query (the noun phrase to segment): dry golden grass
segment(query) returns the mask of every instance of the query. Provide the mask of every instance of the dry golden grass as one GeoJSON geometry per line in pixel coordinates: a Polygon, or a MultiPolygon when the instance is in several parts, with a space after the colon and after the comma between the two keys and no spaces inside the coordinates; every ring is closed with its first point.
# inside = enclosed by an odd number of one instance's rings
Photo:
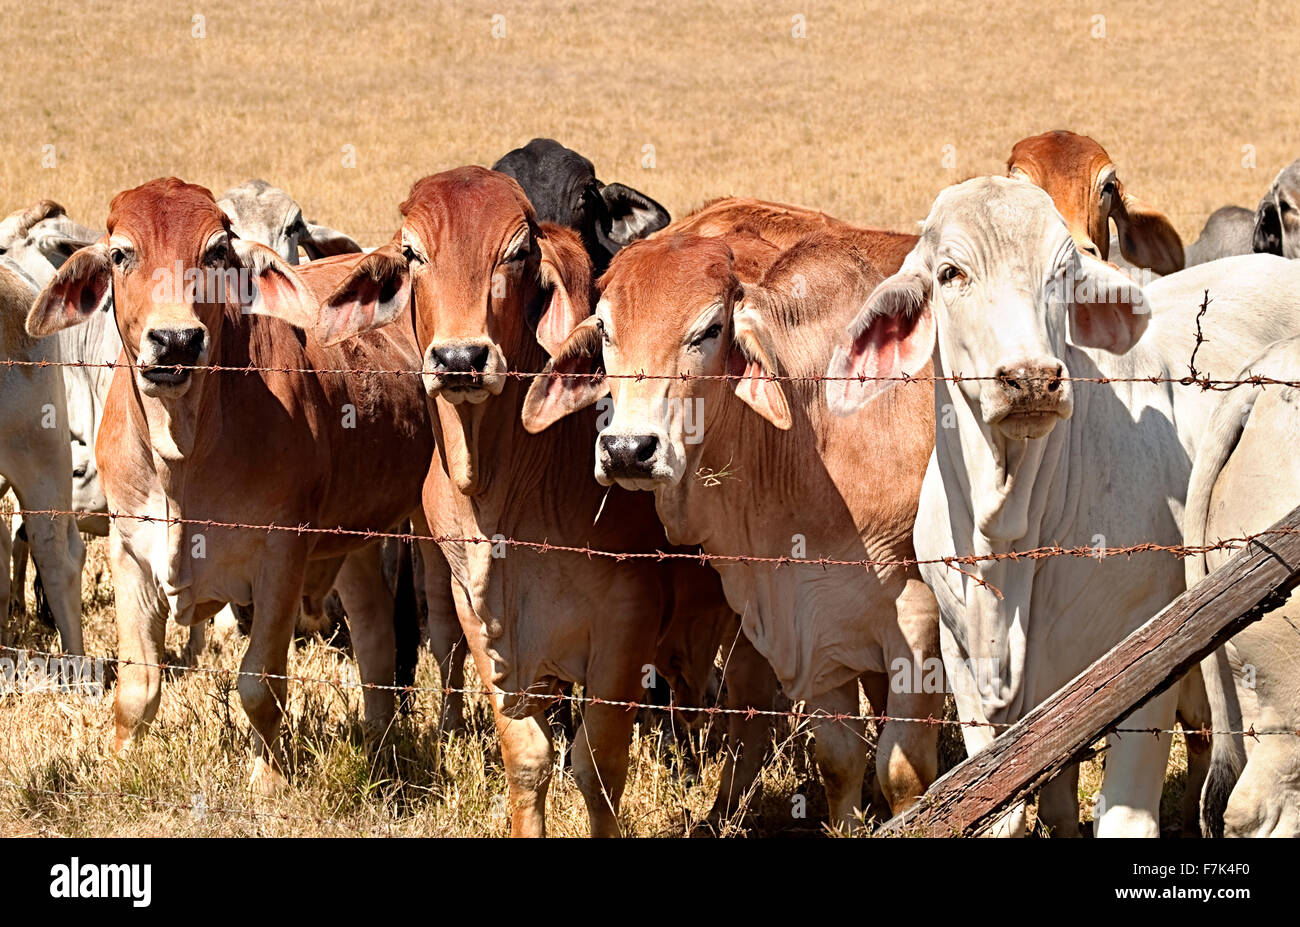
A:
{"type": "MultiPolygon", "coordinates": [[[[84,223],[102,226],[112,194],[156,176],[174,174],[219,191],[254,175],[290,189],[311,216],[376,245],[396,229],[399,203],[415,178],[463,163],[488,163],[537,134],[553,136],[591,157],[601,178],[636,185],[679,214],[712,196],[737,193],[811,205],[854,221],[906,229],[923,217],[939,188],[970,175],[1000,171],[1016,139],[1052,128],[1070,128],[1096,137],[1118,162],[1130,191],[1164,209],[1189,241],[1213,209],[1230,202],[1253,206],[1278,169],[1300,154],[1300,77],[1283,52],[1300,38],[1297,17],[1263,3],[1005,3],[787,3],[480,4],[287,2],[253,8],[229,2],[54,2],[36,10],[17,0],[0,0],[5,43],[0,72],[6,102],[0,148],[0,214],[51,196],[84,223]],[[492,15],[504,12],[506,37],[494,39],[492,15]],[[792,38],[795,14],[805,17],[807,39],[792,38]],[[197,12],[206,37],[193,38],[197,12]]],[[[505,830],[502,771],[482,704],[474,711],[475,734],[443,746],[428,732],[436,707],[425,698],[379,758],[367,756],[356,736],[358,706],[355,690],[293,686],[287,740],[293,786],[273,804],[245,792],[247,729],[232,691],[213,676],[170,679],[157,730],[123,761],[107,755],[110,702],[36,696],[0,698],[0,778],[28,788],[0,787],[0,834],[500,834],[505,830]],[[133,794],[145,799],[61,798],[30,789],[133,794]]],[[[653,734],[638,734],[623,818],[632,834],[673,834],[708,807],[721,767],[710,758],[687,780],[665,762],[690,763],[653,734]]],[[[824,807],[797,737],[764,774],[763,833],[807,829],[790,816],[792,794],[807,791],[811,827],[824,807]]],[[[87,645],[93,653],[113,652],[111,593],[87,583],[87,645]]],[[[570,778],[560,777],[551,791],[552,832],[585,833],[585,812],[570,778]]],[[[344,678],[351,664],[320,642],[295,650],[293,672],[344,678]]],[[[235,667],[238,642],[220,640],[209,661],[235,667]]],[[[1097,788],[1095,763],[1080,782],[1085,809],[1097,788]]],[[[1171,765],[1167,812],[1177,803],[1180,758],[1171,765]]],[[[29,628],[24,643],[51,644],[49,634],[29,628]]],[[[435,684],[426,660],[419,682],[435,684]]]]}

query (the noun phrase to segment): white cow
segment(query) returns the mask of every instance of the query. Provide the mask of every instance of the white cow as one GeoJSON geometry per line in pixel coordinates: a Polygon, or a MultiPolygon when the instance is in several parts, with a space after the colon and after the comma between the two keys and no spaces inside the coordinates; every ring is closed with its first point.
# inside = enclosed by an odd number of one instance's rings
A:
{"type": "Polygon", "coordinates": [[[352,238],[331,228],[305,220],[300,206],[287,192],[262,180],[252,179],[226,191],[216,203],[230,219],[232,231],[241,239],[265,243],[292,264],[298,264],[300,246],[310,261],[332,255],[361,252],[361,248],[352,238]]]}
{"type": "MultiPolygon", "coordinates": [[[[63,383],[58,367],[0,367],[0,495],[12,488],[23,511],[67,511],[71,510],[72,462],[63,383]]],[[[85,552],[75,521],[70,515],[30,515],[25,522],[32,555],[45,580],[46,595],[65,653],[83,653],[80,591],[85,552]]],[[[25,332],[24,321],[39,291],[35,281],[10,259],[0,257],[0,359],[28,361],[60,361],[59,346],[55,338],[34,339],[25,332]]],[[[9,574],[5,568],[0,586],[8,603],[9,574]]],[[[8,618],[7,606],[0,616],[0,625],[8,618]]]]}
{"type": "MultiPolygon", "coordinates": [[[[1146,542],[1179,544],[1183,503],[1193,455],[1213,409],[1213,395],[1194,387],[1149,382],[1073,383],[1070,377],[1177,377],[1185,375],[1196,341],[1196,317],[1204,289],[1212,292],[1208,339],[1195,358],[1198,370],[1229,376],[1264,345],[1300,329],[1300,272],[1283,260],[1261,255],[1230,259],[1161,278],[1143,290],[1112,267],[1079,253],[1049,197],[1036,187],[1000,178],[978,178],[943,191],[930,211],[920,241],[897,274],[880,284],[850,329],[851,343],[838,353],[829,374],[874,377],[916,372],[933,355],[939,376],[967,375],[984,379],[935,383],[936,447],[925,478],[914,537],[918,557],[987,556],[1051,545],[1111,547],[1146,542]]],[[[1183,564],[1169,555],[1153,554],[1104,558],[983,559],[959,572],[937,563],[921,568],[941,604],[941,646],[962,721],[1013,723],[1158,611],[1184,588],[1183,564]]],[[[1159,805],[1169,747],[1168,736],[1111,736],[1096,824],[1097,835],[1158,835],[1159,805]]],[[[1038,818],[1061,835],[1077,833],[1077,768],[1070,768],[1041,790],[1038,818]]],[[[1126,725],[1167,729],[1175,722],[1176,688],[1152,699],[1126,719],[1126,725]]],[[[838,381],[829,385],[830,398],[842,411],[856,408],[877,392],[880,384],[838,381]]],[[[963,728],[971,754],[993,739],[989,727],[963,728]]],[[[1021,833],[1026,819],[1020,806],[999,823],[1000,832],[1021,833]]]]}
{"type": "MultiPolygon", "coordinates": [[[[1216,760],[1222,752],[1228,762],[1216,763],[1206,793],[1206,806],[1226,807],[1223,813],[1224,833],[1229,836],[1300,836],[1300,738],[1293,733],[1300,730],[1300,609],[1294,595],[1286,603],[1236,635],[1226,647],[1236,687],[1210,687],[1215,730],[1261,731],[1259,738],[1215,737],[1216,760]]],[[[1187,495],[1186,543],[1193,546],[1259,532],[1286,515],[1300,502],[1300,457],[1288,452],[1300,430],[1300,390],[1287,386],[1242,386],[1224,394],[1196,457],[1187,495]]],[[[1242,371],[1242,377],[1255,373],[1284,380],[1300,377],[1300,338],[1274,344],[1242,371]]],[[[1228,559],[1233,550],[1217,550],[1185,561],[1189,587],[1228,559]]]]}

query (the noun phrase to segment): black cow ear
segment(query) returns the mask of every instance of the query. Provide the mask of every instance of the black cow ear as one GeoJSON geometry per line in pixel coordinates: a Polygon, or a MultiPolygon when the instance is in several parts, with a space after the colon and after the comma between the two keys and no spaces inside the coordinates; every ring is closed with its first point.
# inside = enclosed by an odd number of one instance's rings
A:
{"type": "Polygon", "coordinates": [[[602,243],[612,254],[637,239],[642,238],[668,225],[671,220],[669,213],[663,206],[639,191],[618,183],[611,183],[601,189],[600,194],[605,207],[605,214],[599,228],[602,243]]]}
{"type": "Polygon", "coordinates": [[[1279,210],[1271,192],[1261,202],[1257,210],[1253,235],[1253,251],[1257,253],[1268,253],[1282,256],[1282,237],[1279,210]]]}

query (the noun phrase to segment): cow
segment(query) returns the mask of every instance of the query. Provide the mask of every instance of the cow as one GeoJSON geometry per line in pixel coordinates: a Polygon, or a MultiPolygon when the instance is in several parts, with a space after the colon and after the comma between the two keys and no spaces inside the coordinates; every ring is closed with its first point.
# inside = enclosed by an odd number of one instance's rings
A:
{"type": "MultiPolygon", "coordinates": [[[[1222,823],[1221,836],[1300,836],[1300,736],[1300,620],[1294,596],[1234,636],[1224,649],[1207,660],[1229,661],[1235,686],[1211,687],[1215,731],[1235,732],[1214,735],[1216,762],[1206,789],[1207,823],[1222,823]],[[1256,737],[1242,738],[1242,730],[1256,731],[1256,737]]],[[[1222,538],[1237,538],[1258,533],[1287,515],[1300,497],[1300,469],[1293,455],[1277,451],[1290,445],[1300,425],[1300,392],[1292,385],[1244,385],[1223,394],[1196,457],[1189,483],[1184,533],[1186,545],[1196,549],[1222,538]]],[[[1236,380],[1259,374],[1275,378],[1293,378],[1300,370],[1300,337],[1273,344],[1241,370],[1236,380]]],[[[1230,557],[1232,549],[1217,549],[1187,557],[1185,566],[1189,589],[1230,557]]],[[[1285,279],[1295,286],[1300,275],[1288,269],[1285,279]]],[[[1207,672],[1207,680],[1220,678],[1207,672]]]]}
{"type": "MultiPolygon", "coordinates": [[[[989,724],[1013,723],[1164,606],[1185,587],[1182,566],[1164,555],[1103,558],[1102,548],[1142,542],[1176,545],[1191,462],[1213,406],[1208,392],[1176,386],[1197,346],[1197,316],[1206,289],[1213,291],[1213,335],[1195,355],[1198,371],[1235,371],[1249,354],[1300,325],[1295,280],[1279,277],[1273,260],[1257,256],[1203,266],[1141,286],[1080,249],[1049,197],[1035,186],[1004,178],[978,178],[947,189],[934,202],[918,244],[896,274],[879,285],[854,321],[828,370],[828,394],[835,410],[850,414],[875,400],[888,378],[917,373],[934,358],[935,449],[925,476],[914,536],[923,576],[939,598],[943,655],[971,755],[993,739],[989,724]],[[1016,558],[1008,554],[1051,544],[1097,548],[1098,557],[1016,558]],[[1167,381],[1076,384],[1072,378],[1151,377],[1167,381]],[[950,557],[978,558],[958,572],[941,561],[950,557]]],[[[1156,836],[1169,737],[1163,736],[1111,738],[1095,834],[1156,836]]],[[[1077,766],[1059,775],[1040,792],[1039,818],[1058,835],[1078,833],[1077,766]]],[[[1129,715],[1128,726],[1169,729],[1179,694],[1168,689],[1129,715]]],[[[1024,808],[1018,806],[998,824],[1004,834],[1024,831],[1024,808]]]]}
{"type": "Polygon", "coordinates": [[[1255,224],[1255,213],[1247,208],[1229,205],[1220,208],[1210,215],[1197,239],[1186,248],[1186,265],[1190,267],[1228,256],[1252,253],[1255,224]]]}
{"type": "Polygon", "coordinates": [[[1080,252],[1107,261],[1110,251],[1110,223],[1114,221],[1123,258],[1138,268],[1148,268],[1158,275],[1170,274],[1185,267],[1182,241],[1166,216],[1127,193],[1117,175],[1117,167],[1101,145],[1089,137],[1067,131],[1057,130],[1017,141],[1007,162],[1007,177],[1026,180],[1046,190],[1063,217],[1080,252]]]}
{"type": "Polygon", "coordinates": [[[534,138],[525,146],[510,151],[496,162],[492,169],[516,179],[529,199],[539,222],[547,222],[573,229],[579,233],[597,275],[603,272],[612,256],[632,241],[645,236],[669,224],[671,216],[663,206],[639,191],[620,183],[603,184],[597,179],[591,160],[549,138],[534,138]]]}
{"type": "Polygon", "coordinates": [[[1300,158],[1279,173],[1257,207],[1252,240],[1253,250],[1258,253],[1274,254],[1290,259],[1300,258],[1300,158]]]}
{"type": "Polygon", "coordinates": [[[636,701],[645,688],[662,626],[693,617],[672,612],[681,568],[694,570],[698,587],[712,576],[701,565],[622,555],[662,550],[665,538],[649,498],[597,485],[583,461],[596,433],[596,411],[579,414],[541,436],[525,433],[521,419],[528,374],[538,372],[578,324],[590,314],[591,262],[577,233],[538,221],[521,187],[511,177],[479,167],[463,167],[418,180],[402,207],[403,225],[395,240],[362,260],[349,279],[321,304],[320,325],[332,341],[387,322],[412,308],[438,450],[424,487],[425,511],[451,566],[458,610],[479,675],[493,690],[493,707],[508,780],[512,835],[545,834],[545,798],[554,763],[551,732],[543,711],[567,683],[581,683],[590,699],[572,750],[573,770],[594,835],[618,835],[618,805],[627,775],[627,754],[635,714],[608,701],[636,701]],[[616,557],[550,553],[528,546],[542,542],[614,553],[616,557]]]}
{"type": "Polygon", "coordinates": [[[286,192],[260,179],[251,179],[226,191],[218,200],[218,205],[230,219],[232,232],[243,240],[260,242],[269,246],[291,264],[299,264],[299,249],[306,253],[308,261],[328,256],[362,252],[361,246],[347,235],[334,229],[305,220],[300,205],[286,192]]]}
{"type": "MultiPolygon", "coordinates": [[[[74,253],[40,294],[27,318],[27,332],[41,337],[91,318],[111,297],[126,364],[114,373],[95,447],[105,494],[116,516],[109,531],[120,657],[113,748],[120,753],[151,723],[160,705],[164,633],[169,617],[184,626],[205,620],[228,602],[255,605],[255,614],[237,688],[255,734],[250,785],[257,792],[274,792],[285,782],[276,749],[289,644],[300,602],[319,602],[337,577],[364,683],[391,684],[394,675],[393,600],[384,583],[377,545],[365,532],[383,531],[413,514],[422,523],[418,494],[433,451],[428,416],[417,382],[399,373],[419,366],[411,330],[399,325],[354,339],[344,346],[324,347],[317,331],[317,298],[307,286],[330,289],[351,272],[360,255],[328,258],[296,270],[268,247],[239,240],[209,190],[166,177],[118,194],[111,203],[106,237],[74,253]],[[225,524],[341,527],[343,532],[205,527],[205,519],[225,524]],[[248,374],[214,372],[213,366],[251,368],[248,374]],[[348,553],[369,547],[370,557],[347,558],[348,553]]],[[[394,712],[392,690],[366,689],[364,695],[366,733],[381,734],[394,712]]]]}
{"type": "MultiPolygon", "coordinates": [[[[0,397],[4,397],[0,417],[0,496],[12,488],[24,513],[69,513],[72,509],[73,468],[62,376],[57,366],[31,366],[43,363],[59,364],[60,356],[57,339],[29,335],[23,325],[40,289],[18,263],[0,257],[0,359],[23,362],[23,366],[0,367],[0,397]]],[[[65,653],[79,655],[83,653],[81,617],[81,574],[86,551],[71,514],[26,514],[23,522],[33,558],[45,577],[45,595],[65,653]]],[[[0,616],[0,630],[6,630],[0,643],[9,644],[7,629],[10,579],[6,555],[0,588],[5,606],[0,616]]],[[[5,530],[6,554],[9,538],[5,530]]]]}
{"type": "MultiPolygon", "coordinates": [[[[771,264],[757,285],[741,284],[728,238],[668,233],[627,247],[610,262],[595,315],[578,325],[547,369],[551,375],[533,382],[524,409],[525,428],[541,432],[610,392],[615,413],[594,443],[596,479],[604,485],[651,492],[672,543],[699,544],[710,554],[881,561],[867,568],[714,561],[730,603],[756,649],[770,662],[786,694],[816,713],[857,715],[860,678],[875,712],[909,718],[941,718],[944,699],[941,671],[932,687],[911,684],[939,663],[937,606],[914,566],[910,534],[931,443],[930,397],[902,388],[850,420],[829,416],[819,380],[841,331],[883,276],[846,237],[824,232],[800,239],[771,264]],[[599,362],[610,376],[584,378],[599,362]]],[[[886,723],[880,735],[876,771],[886,799],[894,812],[912,805],[935,777],[937,728],[928,724],[886,723]]],[[[852,827],[861,802],[865,760],[863,721],[835,721],[816,724],[816,750],[835,827],[852,827]]]]}

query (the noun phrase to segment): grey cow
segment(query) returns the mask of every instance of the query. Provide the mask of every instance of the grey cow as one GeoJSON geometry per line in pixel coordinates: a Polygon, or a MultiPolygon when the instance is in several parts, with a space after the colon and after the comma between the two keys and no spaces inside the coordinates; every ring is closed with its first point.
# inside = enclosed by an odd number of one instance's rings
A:
{"type": "Polygon", "coordinates": [[[1238,206],[1225,206],[1215,211],[1210,217],[1196,242],[1186,249],[1186,265],[1190,266],[1229,256],[1254,252],[1275,254],[1291,259],[1300,258],[1300,158],[1280,171],[1254,211],[1238,206]]]}

